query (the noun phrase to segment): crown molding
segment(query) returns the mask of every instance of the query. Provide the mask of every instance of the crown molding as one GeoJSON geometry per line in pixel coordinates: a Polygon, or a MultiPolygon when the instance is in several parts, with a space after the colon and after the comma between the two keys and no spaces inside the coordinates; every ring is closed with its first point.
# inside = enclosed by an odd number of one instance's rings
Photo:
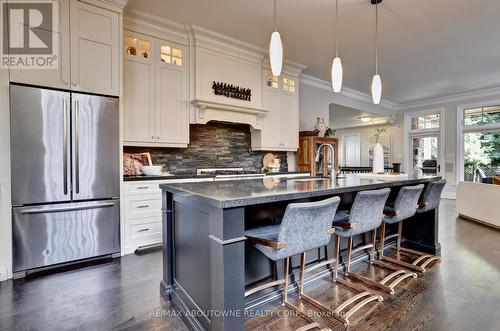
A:
{"type": "Polygon", "coordinates": [[[98,7],[115,12],[119,13],[123,13],[123,10],[128,1],[129,0],[81,0],[81,1],[92,5],[98,7]]]}
{"type": "Polygon", "coordinates": [[[481,98],[500,95],[500,86],[490,88],[477,90],[445,96],[432,98],[400,103],[398,109],[400,110],[404,110],[412,108],[431,106],[438,104],[442,104],[456,102],[471,99],[481,98]]]}
{"type": "MultiPolygon", "coordinates": [[[[330,82],[311,76],[303,73],[300,77],[300,82],[306,85],[314,87],[330,92],[334,93],[330,82]]],[[[365,102],[372,104],[372,100],[371,96],[365,93],[352,89],[343,86],[339,94],[350,98],[365,102]]],[[[398,104],[396,103],[385,100],[381,100],[380,106],[387,109],[393,111],[398,109],[398,104]]]]}
{"type": "Polygon", "coordinates": [[[365,123],[359,120],[360,121],[352,122],[341,122],[337,124],[334,121],[332,128],[336,130],[346,129],[358,127],[362,127],[377,126],[385,124],[390,120],[390,117],[384,117],[386,118],[378,117],[369,122],[365,123]]]}
{"type": "Polygon", "coordinates": [[[172,41],[178,42],[187,46],[189,43],[189,32],[187,26],[167,19],[162,19],[157,16],[140,11],[126,11],[123,19],[124,29],[131,30],[135,32],[140,33],[161,39],[164,39],[166,34],[173,39],[172,41]]]}

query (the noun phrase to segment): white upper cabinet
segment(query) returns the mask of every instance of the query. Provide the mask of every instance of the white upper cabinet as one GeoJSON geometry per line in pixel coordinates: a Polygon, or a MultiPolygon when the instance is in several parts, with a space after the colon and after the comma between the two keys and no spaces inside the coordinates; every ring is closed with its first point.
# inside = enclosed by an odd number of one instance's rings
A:
{"type": "Polygon", "coordinates": [[[58,67],[55,69],[10,69],[10,79],[12,82],[27,83],[25,84],[39,85],[56,88],[67,89],[70,87],[70,51],[69,40],[70,36],[69,27],[69,0],[52,1],[58,5],[59,19],[59,24],[56,31],[51,31],[54,35],[53,38],[57,38],[58,56],[58,67]]]}
{"type": "Polygon", "coordinates": [[[296,151],[298,148],[299,114],[299,103],[297,78],[292,76],[282,75],[279,77],[272,76],[270,70],[264,70],[263,75],[264,79],[263,88],[263,108],[270,110],[263,118],[262,130],[252,130],[252,149],[257,150],[284,151],[296,151]]]}
{"type": "Polygon", "coordinates": [[[180,44],[147,36],[141,34],[125,31],[124,38],[124,144],[128,146],[179,147],[187,147],[189,140],[189,121],[188,74],[187,48],[180,44]]]}
{"type": "Polygon", "coordinates": [[[57,31],[52,31],[58,40],[58,55],[59,65],[57,69],[32,70],[32,69],[11,70],[11,81],[21,83],[86,92],[110,95],[119,95],[120,89],[120,77],[119,73],[120,59],[119,54],[120,14],[100,8],[75,0],[53,0],[58,3],[59,13],[59,25],[57,31]]]}
{"type": "Polygon", "coordinates": [[[189,143],[189,124],[188,89],[187,74],[185,57],[187,52],[185,47],[174,43],[158,40],[156,45],[160,55],[157,65],[156,90],[156,125],[157,143],[174,147],[183,147],[189,143]]]}
{"type": "Polygon", "coordinates": [[[124,116],[123,127],[124,141],[148,143],[156,141],[156,136],[155,119],[156,115],[155,84],[155,63],[154,59],[155,49],[155,40],[147,36],[124,31],[124,116]]]}
{"type": "Polygon", "coordinates": [[[119,56],[118,52],[119,42],[119,14],[99,8],[77,1],[72,1],[70,6],[71,32],[71,79],[72,89],[78,91],[92,92],[101,94],[112,95],[118,95],[120,86],[119,81],[119,56]]]}

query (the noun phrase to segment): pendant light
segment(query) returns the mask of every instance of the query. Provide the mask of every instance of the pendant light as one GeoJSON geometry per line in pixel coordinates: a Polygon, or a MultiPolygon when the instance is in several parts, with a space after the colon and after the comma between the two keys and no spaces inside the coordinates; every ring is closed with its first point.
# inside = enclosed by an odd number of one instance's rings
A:
{"type": "Polygon", "coordinates": [[[376,8],[375,10],[376,14],[375,27],[375,74],[373,77],[371,87],[372,99],[374,104],[379,104],[381,100],[382,88],[382,84],[380,75],[378,73],[378,4],[383,0],[372,0],[372,4],[375,4],[376,8]]]}
{"type": "Polygon", "coordinates": [[[331,74],[332,85],[334,92],[338,93],[341,91],[343,78],[343,69],[341,60],[339,56],[339,39],[338,16],[338,0],[336,0],[335,17],[336,44],[335,58],[332,63],[331,74]]]}
{"type": "Polygon", "coordinates": [[[270,44],[269,49],[270,63],[273,76],[280,76],[282,68],[283,56],[283,50],[281,38],[280,34],[277,30],[277,7],[276,0],[274,0],[274,31],[271,36],[270,44]]]}

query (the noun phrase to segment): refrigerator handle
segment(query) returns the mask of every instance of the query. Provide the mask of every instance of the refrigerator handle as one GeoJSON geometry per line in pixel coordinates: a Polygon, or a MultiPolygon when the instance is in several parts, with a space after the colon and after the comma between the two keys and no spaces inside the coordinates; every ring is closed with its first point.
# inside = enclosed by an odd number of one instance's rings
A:
{"type": "Polygon", "coordinates": [[[80,178],[79,173],[80,169],[79,154],[79,146],[80,124],[80,116],[79,101],[77,98],[75,101],[75,166],[74,164],[75,170],[75,183],[76,193],[78,194],[80,190],[80,178]]]}
{"type": "Polygon", "coordinates": [[[68,175],[68,161],[67,163],[68,157],[68,129],[67,124],[68,126],[67,109],[67,101],[65,98],[63,101],[63,179],[64,195],[68,195],[68,179],[67,181],[68,175]]]}
{"type": "Polygon", "coordinates": [[[62,212],[75,211],[84,210],[97,209],[111,207],[115,206],[115,203],[101,203],[99,204],[79,206],[75,206],[55,208],[34,208],[21,211],[21,214],[34,214],[51,213],[62,212]]]}

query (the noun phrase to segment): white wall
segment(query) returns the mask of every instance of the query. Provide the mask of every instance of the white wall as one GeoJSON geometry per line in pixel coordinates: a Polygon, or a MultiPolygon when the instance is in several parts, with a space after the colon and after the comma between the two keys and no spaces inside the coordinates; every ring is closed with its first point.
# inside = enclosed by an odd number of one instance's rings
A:
{"type": "Polygon", "coordinates": [[[444,196],[450,198],[455,198],[456,194],[457,176],[457,121],[457,107],[458,105],[482,102],[486,102],[490,100],[500,99],[500,94],[493,94],[486,97],[470,97],[457,99],[456,101],[438,101],[434,102],[430,101],[423,105],[416,105],[412,107],[405,106],[403,111],[406,112],[423,111],[432,109],[445,108],[444,123],[444,158],[442,167],[443,171],[443,176],[448,182],[447,186],[445,189],[444,196]]]}
{"type": "MultiPolygon", "coordinates": [[[[375,125],[373,126],[368,126],[352,128],[337,130],[335,136],[341,140],[342,135],[356,133],[360,135],[360,149],[361,151],[360,166],[369,166],[369,139],[375,135],[376,131],[380,126],[375,125]]],[[[404,153],[402,141],[404,128],[402,120],[399,120],[385,132],[381,135],[391,135],[391,163],[398,162],[404,164],[404,153]]],[[[339,157],[340,165],[344,165],[343,160],[343,152],[341,149],[341,154],[339,157]]],[[[342,141],[340,141],[340,145],[342,146],[342,141]]]]}
{"type": "Polygon", "coordinates": [[[343,106],[352,108],[386,117],[396,114],[396,111],[385,108],[381,106],[374,105],[369,102],[338,93],[334,93],[329,83],[315,79],[311,82],[311,77],[303,78],[301,76],[299,92],[299,96],[300,100],[299,105],[300,120],[299,127],[300,131],[307,130],[313,130],[317,117],[323,117],[326,123],[329,123],[329,110],[330,104],[334,103],[343,106]]]}
{"type": "Polygon", "coordinates": [[[0,70],[0,281],[12,276],[12,261],[11,224],[10,171],[10,147],[9,138],[10,134],[9,103],[9,92],[8,88],[9,84],[8,70],[0,70]]]}

